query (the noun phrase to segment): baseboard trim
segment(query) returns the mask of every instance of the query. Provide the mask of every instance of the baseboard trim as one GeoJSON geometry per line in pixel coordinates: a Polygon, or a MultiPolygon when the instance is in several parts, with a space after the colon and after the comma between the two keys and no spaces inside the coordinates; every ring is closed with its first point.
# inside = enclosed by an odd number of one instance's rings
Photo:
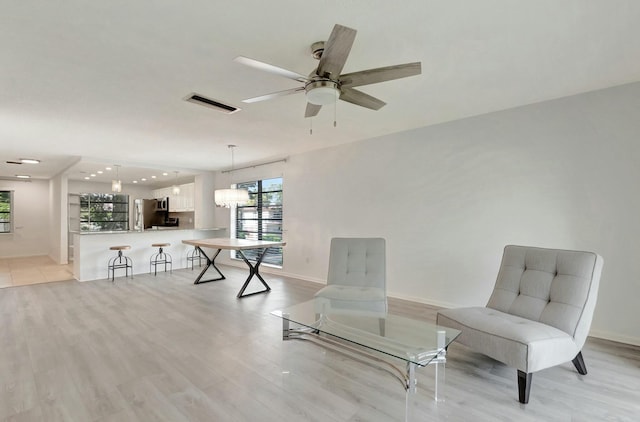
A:
{"type": "Polygon", "coordinates": [[[260,268],[262,273],[267,273],[281,276],[315,283],[319,284],[326,285],[326,280],[305,276],[298,274],[281,271],[277,269],[261,266],[260,268]]]}
{"type": "Polygon", "coordinates": [[[439,308],[455,308],[464,307],[457,304],[452,303],[433,300],[425,298],[406,295],[399,294],[390,292],[386,296],[393,298],[427,305],[439,308]]]}
{"type": "Polygon", "coordinates": [[[628,336],[613,332],[598,330],[590,330],[589,336],[601,339],[632,345],[636,346],[640,346],[640,338],[628,336]]]}
{"type": "MultiPolygon", "coordinates": [[[[311,277],[293,273],[286,272],[278,268],[270,267],[264,264],[260,266],[260,273],[267,274],[271,274],[279,276],[307,281],[324,285],[326,285],[326,280],[311,277]]],[[[245,262],[239,261],[230,260],[228,261],[220,261],[220,264],[241,269],[247,269],[245,262]]],[[[216,265],[218,262],[216,260],[216,265]]]]}

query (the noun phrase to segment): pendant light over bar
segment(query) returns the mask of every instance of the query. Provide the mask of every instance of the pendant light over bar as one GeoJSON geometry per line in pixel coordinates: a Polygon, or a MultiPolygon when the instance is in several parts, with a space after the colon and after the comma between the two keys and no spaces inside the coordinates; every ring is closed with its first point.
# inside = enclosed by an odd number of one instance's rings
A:
{"type": "Polygon", "coordinates": [[[122,184],[120,179],[119,178],[119,172],[118,170],[120,166],[118,165],[113,165],[116,169],[116,178],[112,180],[112,192],[120,193],[122,190],[122,184]]]}
{"type": "MultiPolygon", "coordinates": [[[[229,189],[219,189],[214,192],[215,202],[217,206],[229,208],[246,204],[249,199],[248,191],[244,189],[239,189],[231,188],[229,189]]],[[[228,147],[231,151],[231,173],[234,169],[234,149],[237,145],[228,145],[228,147]]]]}
{"type": "Polygon", "coordinates": [[[179,195],[180,193],[180,187],[177,185],[178,171],[175,171],[175,179],[176,183],[172,186],[172,194],[175,195],[179,195]]]}

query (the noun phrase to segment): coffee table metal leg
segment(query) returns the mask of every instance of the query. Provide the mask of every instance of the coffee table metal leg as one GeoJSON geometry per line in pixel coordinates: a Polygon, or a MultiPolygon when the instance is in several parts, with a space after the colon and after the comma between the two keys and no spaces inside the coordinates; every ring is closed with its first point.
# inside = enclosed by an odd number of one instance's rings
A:
{"type": "Polygon", "coordinates": [[[289,330],[289,314],[283,312],[282,317],[283,336],[283,340],[288,340],[289,338],[290,331],[289,330]]]}
{"type": "Polygon", "coordinates": [[[435,378],[434,397],[435,401],[445,401],[444,389],[445,387],[445,374],[446,354],[445,341],[446,332],[440,329],[436,334],[436,341],[437,347],[440,351],[434,360],[435,370],[435,378]]]}
{"type": "Polygon", "coordinates": [[[259,267],[268,249],[269,248],[264,248],[259,254],[255,265],[252,265],[250,261],[246,257],[242,251],[243,250],[238,250],[238,252],[242,258],[249,268],[249,275],[242,287],[237,295],[237,298],[240,298],[270,291],[271,289],[270,287],[261,276],[259,273],[259,267]],[[255,275],[265,288],[262,290],[246,294],[244,292],[249,284],[251,280],[255,275]]]}
{"type": "Polygon", "coordinates": [[[199,246],[195,246],[200,252],[202,256],[206,259],[206,264],[204,268],[200,273],[193,284],[200,284],[215,281],[223,280],[225,277],[221,272],[215,265],[215,261],[216,257],[220,254],[221,250],[219,248],[212,258],[209,258],[203,250],[199,246]],[[220,277],[216,278],[205,280],[201,280],[204,275],[211,266],[218,272],[219,276],[220,277]]]}

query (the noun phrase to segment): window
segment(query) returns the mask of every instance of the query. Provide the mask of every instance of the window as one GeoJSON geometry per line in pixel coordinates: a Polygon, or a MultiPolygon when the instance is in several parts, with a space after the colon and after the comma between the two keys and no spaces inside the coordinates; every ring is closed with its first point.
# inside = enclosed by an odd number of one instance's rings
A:
{"type": "MultiPolygon", "coordinates": [[[[249,193],[249,202],[245,205],[236,207],[235,227],[232,223],[234,237],[240,239],[250,239],[255,240],[282,241],[282,217],[283,213],[282,206],[282,178],[270,179],[239,183],[235,186],[240,189],[247,189],[249,193]]],[[[270,248],[263,259],[263,263],[281,267],[283,262],[282,247],[277,248],[270,248]]],[[[243,252],[248,259],[257,260],[258,250],[248,250],[243,252]]],[[[232,251],[232,258],[236,258],[235,251],[232,251]]]]}
{"type": "Polygon", "coordinates": [[[128,195],[104,193],[85,193],[80,195],[80,231],[127,231],[129,228],[129,212],[128,195]]]}
{"type": "Polygon", "coordinates": [[[13,191],[0,191],[0,233],[12,233],[13,222],[12,215],[12,207],[13,191]]]}

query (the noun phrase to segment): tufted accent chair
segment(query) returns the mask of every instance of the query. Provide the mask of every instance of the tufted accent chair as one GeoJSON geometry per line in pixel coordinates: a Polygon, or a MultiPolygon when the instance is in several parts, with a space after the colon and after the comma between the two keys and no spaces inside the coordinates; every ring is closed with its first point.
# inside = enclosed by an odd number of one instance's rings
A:
{"type": "Polygon", "coordinates": [[[385,238],[332,238],[331,242],[327,285],[316,293],[316,303],[331,307],[331,311],[356,312],[361,313],[366,312],[377,315],[386,314],[387,309],[386,286],[386,251],[385,238]]]}
{"type": "Polygon", "coordinates": [[[519,399],[521,403],[528,403],[533,372],[571,361],[582,376],[587,373],[581,351],[588,335],[596,302],[603,260],[598,254],[587,252],[538,248],[512,245],[505,248],[502,261],[495,286],[486,307],[477,307],[440,310],[437,316],[437,324],[462,330],[457,340],[467,346],[518,370],[519,399]]]}

